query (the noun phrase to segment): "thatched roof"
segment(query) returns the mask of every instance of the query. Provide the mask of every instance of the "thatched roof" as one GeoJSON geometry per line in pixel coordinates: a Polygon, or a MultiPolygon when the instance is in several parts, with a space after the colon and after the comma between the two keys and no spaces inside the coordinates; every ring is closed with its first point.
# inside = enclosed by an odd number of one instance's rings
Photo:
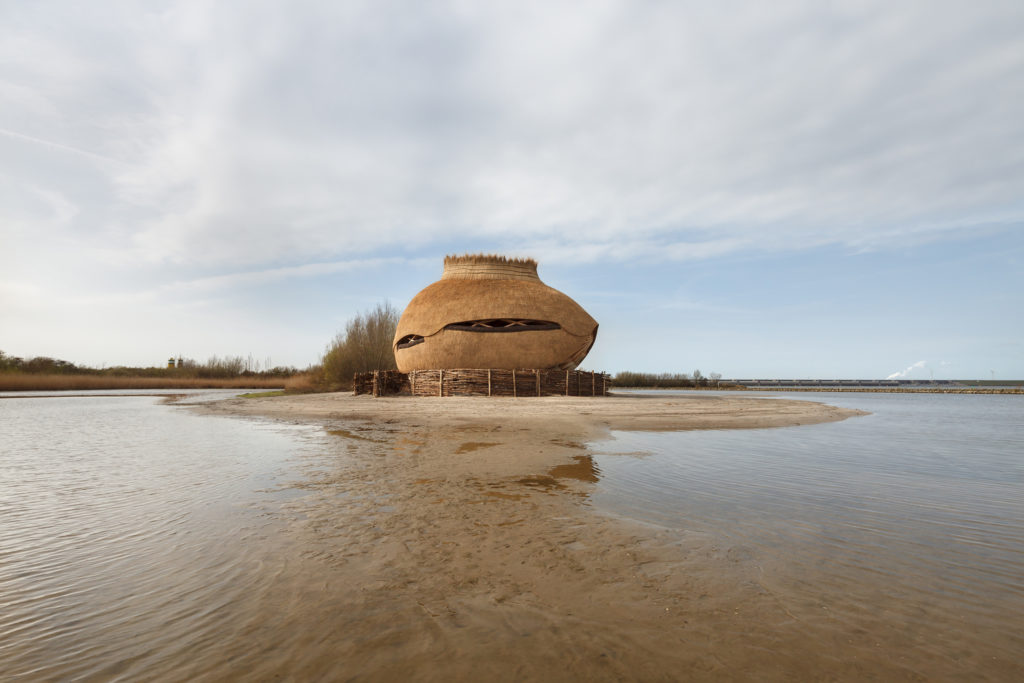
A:
{"type": "Polygon", "coordinates": [[[491,255],[446,256],[443,277],[417,294],[405,310],[398,325],[395,343],[409,335],[425,337],[425,343],[396,351],[396,359],[401,370],[446,368],[575,367],[593,344],[598,323],[570,297],[544,284],[537,274],[537,262],[531,259],[512,259],[491,255]],[[557,323],[558,329],[520,331],[513,334],[493,334],[455,331],[444,327],[462,322],[488,319],[514,319],[557,323]]]}
{"type": "Polygon", "coordinates": [[[481,254],[446,255],[444,259],[444,265],[446,268],[453,265],[473,264],[474,265],[499,265],[526,266],[532,268],[535,273],[538,262],[532,258],[524,257],[511,257],[495,254],[481,254]]]}
{"type": "Polygon", "coordinates": [[[442,279],[511,279],[540,281],[537,272],[537,263],[534,259],[522,258],[512,258],[496,255],[479,254],[475,255],[466,254],[461,256],[449,255],[445,257],[442,279]]]}

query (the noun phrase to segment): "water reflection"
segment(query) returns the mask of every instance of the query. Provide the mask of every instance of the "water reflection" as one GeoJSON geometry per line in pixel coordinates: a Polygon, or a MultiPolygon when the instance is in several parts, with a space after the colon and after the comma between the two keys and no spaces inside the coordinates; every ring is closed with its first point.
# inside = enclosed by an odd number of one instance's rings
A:
{"type": "Polygon", "coordinates": [[[498,442],[465,442],[458,446],[455,452],[459,455],[476,451],[481,449],[488,448],[500,445],[498,442]]]}
{"type": "Polygon", "coordinates": [[[600,480],[601,471],[591,455],[583,455],[581,456],[574,456],[572,464],[560,465],[554,467],[549,470],[550,476],[556,479],[571,479],[583,482],[594,483],[600,480]]]}
{"type": "Polygon", "coordinates": [[[865,611],[875,611],[917,633],[971,643],[969,648],[992,647],[1003,654],[1024,645],[1013,624],[1024,608],[1024,458],[1024,403],[1016,396],[815,395],[806,398],[871,411],[870,417],[791,429],[664,433],[617,433],[615,441],[594,445],[603,476],[592,498],[594,504],[622,515],[680,531],[713,534],[725,549],[743,548],[735,561],[757,567],[759,583],[780,594],[820,601],[832,617],[866,625],[865,611]],[[636,449],[651,454],[644,458],[624,458],[613,453],[636,449]]]}

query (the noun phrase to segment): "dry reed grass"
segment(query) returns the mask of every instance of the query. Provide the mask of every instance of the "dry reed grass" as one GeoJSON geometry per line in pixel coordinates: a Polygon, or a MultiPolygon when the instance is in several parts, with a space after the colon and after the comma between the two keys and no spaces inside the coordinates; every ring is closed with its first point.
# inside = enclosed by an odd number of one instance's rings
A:
{"type": "Polygon", "coordinates": [[[537,262],[532,259],[508,258],[503,256],[482,254],[472,255],[467,254],[462,256],[449,255],[445,257],[442,279],[454,278],[463,279],[503,279],[539,281],[537,273],[537,262]]]}
{"type": "Polygon", "coordinates": [[[291,377],[285,380],[284,385],[285,392],[290,393],[314,393],[322,390],[318,382],[318,376],[312,373],[303,373],[291,377]]]}
{"type": "Polygon", "coordinates": [[[240,378],[218,379],[142,377],[127,377],[94,375],[14,373],[0,373],[0,391],[47,391],[80,390],[137,389],[189,389],[212,388],[280,388],[286,381],[280,378],[240,378]]]}

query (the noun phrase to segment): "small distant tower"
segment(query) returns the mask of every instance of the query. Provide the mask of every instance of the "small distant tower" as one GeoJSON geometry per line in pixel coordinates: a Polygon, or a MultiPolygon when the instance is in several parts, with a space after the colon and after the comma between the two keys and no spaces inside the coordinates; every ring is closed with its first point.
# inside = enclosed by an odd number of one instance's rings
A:
{"type": "Polygon", "coordinates": [[[178,368],[182,368],[184,367],[184,363],[183,358],[179,356],[177,360],[177,366],[178,368]]]}
{"type": "Polygon", "coordinates": [[[175,358],[171,356],[168,360],[167,367],[171,369],[175,368],[175,358]]]}

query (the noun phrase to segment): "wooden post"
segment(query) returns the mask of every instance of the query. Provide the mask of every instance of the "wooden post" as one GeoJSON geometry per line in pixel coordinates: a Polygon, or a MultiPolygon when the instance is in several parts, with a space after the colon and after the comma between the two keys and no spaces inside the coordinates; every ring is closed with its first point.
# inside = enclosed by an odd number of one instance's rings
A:
{"type": "Polygon", "coordinates": [[[372,381],[371,392],[373,397],[376,398],[380,396],[379,387],[379,374],[377,370],[374,370],[372,374],[372,381]]]}
{"type": "Polygon", "coordinates": [[[517,397],[516,380],[516,371],[514,368],[512,371],[513,397],[517,397]]]}
{"type": "Polygon", "coordinates": [[[490,397],[492,394],[492,370],[488,368],[488,396],[490,397]]]}
{"type": "Polygon", "coordinates": [[[409,372],[410,386],[410,393],[415,397],[415,381],[416,371],[409,372]]]}
{"type": "Polygon", "coordinates": [[[443,369],[439,369],[439,396],[443,398],[443,369]]]}
{"type": "Polygon", "coordinates": [[[592,371],[592,396],[596,396],[596,388],[595,371],[592,371]]]}
{"type": "Polygon", "coordinates": [[[539,369],[535,369],[536,388],[538,397],[541,396],[541,386],[540,373],[539,369]]]}
{"type": "Polygon", "coordinates": [[[565,394],[568,398],[569,394],[569,370],[566,371],[566,377],[565,379],[566,383],[566,387],[565,394]]]}

